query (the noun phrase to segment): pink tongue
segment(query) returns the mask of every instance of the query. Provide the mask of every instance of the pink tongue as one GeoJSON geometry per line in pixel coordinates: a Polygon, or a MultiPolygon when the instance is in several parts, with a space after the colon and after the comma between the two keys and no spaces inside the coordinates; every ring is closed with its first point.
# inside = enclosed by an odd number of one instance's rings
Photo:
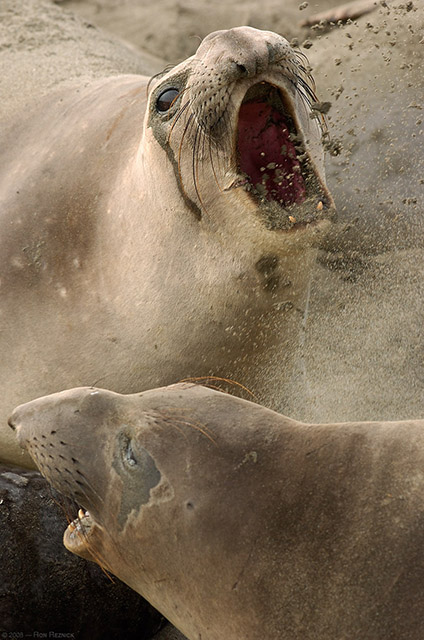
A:
{"type": "Polygon", "coordinates": [[[251,184],[269,200],[274,200],[283,206],[288,206],[294,203],[301,203],[305,198],[306,190],[295,148],[289,137],[289,131],[282,115],[268,103],[259,101],[252,101],[241,105],[238,124],[238,145],[240,168],[249,178],[251,184]]]}

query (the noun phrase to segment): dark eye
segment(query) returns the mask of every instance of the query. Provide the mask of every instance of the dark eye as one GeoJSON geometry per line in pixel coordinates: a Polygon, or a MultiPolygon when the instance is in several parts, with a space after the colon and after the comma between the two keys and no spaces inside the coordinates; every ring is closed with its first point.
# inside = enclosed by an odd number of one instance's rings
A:
{"type": "Polygon", "coordinates": [[[138,464],[132,447],[132,443],[130,438],[126,438],[123,444],[124,444],[123,451],[124,459],[127,464],[132,467],[138,464]]]}
{"type": "Polygon", "coordinates": [[[159,95],[156,101],[156,108],[159,113],[164,113],[168,111],[179,94],[179,90],[175,88],[168,88],[159,95]]]}

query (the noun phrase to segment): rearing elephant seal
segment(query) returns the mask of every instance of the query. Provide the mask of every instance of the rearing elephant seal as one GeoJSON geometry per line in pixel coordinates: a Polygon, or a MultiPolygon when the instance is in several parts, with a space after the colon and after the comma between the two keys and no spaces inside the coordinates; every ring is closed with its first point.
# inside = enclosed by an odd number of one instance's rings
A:
{"type": "MultiPolygon", "coordinates": [[[[63,387],[99,383],[127,392],[168,383],[189,376],[216,375],[234,379],[250,387],[261,400],[272,405],[272,363],[290,370],[290,349],[295,345],[316,237],[326,228],[334,210],[325,184],[319,121],[310,117],[315,88],[302,59],[282,37],[270,32],[241,27],[208,35],[194,56],[153,81],[141,76],[119,76],[74,86],[51,96],[26,120],[20,117],[0,145],[4,151],[0,170],[1,218],[0,286],[1,425],[16,404],[63,387]]],[[[30,465],[29,457],[23,458],[5,426],[1,428],[1,459],[30,465]]]]}
{"type": "Polygon", "coordinates": [[[181,384],[127,396],[92,388],[74,389],[39,399],[17,408],[10,419],[20,444],[28,450],[47,479],[64,494],[77,500],[86,510],[64,533],[65,546],[76,554],[98,562],[144,596],[191,640],[312,640],[334,638],[349,640],[422,640],[424,622],[424,421],[375,423],[303,424],[247,401],[198,386],[181,384]]]}

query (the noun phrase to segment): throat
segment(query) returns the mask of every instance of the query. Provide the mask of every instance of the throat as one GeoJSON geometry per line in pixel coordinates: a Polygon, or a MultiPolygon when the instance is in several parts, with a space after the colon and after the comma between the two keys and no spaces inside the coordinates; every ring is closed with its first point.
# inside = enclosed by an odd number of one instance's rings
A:
{"type": "Polygon", "coordinates": [[[306,185],[301,171],[301,167],[287,122],[283,114],[265,100],[254,100],[242,104],[239,112],[238,129],[238,142],[237,146],[239,169],[247,178],[250,190],[255,194],[267,200],[276,202],[279,206],[284,207],[302,203],[306,197],[306,185]]]}

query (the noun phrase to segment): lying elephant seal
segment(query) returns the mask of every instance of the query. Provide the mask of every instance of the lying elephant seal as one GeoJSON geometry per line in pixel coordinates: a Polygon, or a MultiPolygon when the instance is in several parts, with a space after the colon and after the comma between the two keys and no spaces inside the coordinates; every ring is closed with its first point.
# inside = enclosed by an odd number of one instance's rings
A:
{"type": "Polygon", "coordinates": [[[64,543],[70,551],[101,564],[150,601],[191,640],[263,640],[315,640],[320,637],[353,640],[422,639],[424,624],[424,421],[324,424],[302,424],[245,400],[195,385],[181,384],[127,396],[92,388],[79,388],[44,397],[17,408],[10,419],[21,446],[27,449],[45,476],[60,492],[77,500],[86,511],[65,530],[64,543]]]}
{"type": "MultiPolygon", "coordinates": [[[[0,423],[4,424],[13,406],[56,389],[100,382],[126,392],[167,383],[189,376],[215,375],[229,377],[249,386],[266,404],[272,404],[272,364],[289,369],[289,362],[281,361],[281,347],[288,355],[296,339],[316,240],[333,216],[332,200],[325,185],[319,121],[310,118],[315,89],[300,54],[294,52],[285,39],[271,32],[244,27],[209,34],[194,56],[160,77],[119,76],[73,86],[50,96],[27,120],[20,118],[5,136],[0,181],[1,204],[0,264],[1,282],[0,349],[2,354],[0,423]]],[[[1,459],[27,465],[6,427],[1,427],[1,459]]]]}

